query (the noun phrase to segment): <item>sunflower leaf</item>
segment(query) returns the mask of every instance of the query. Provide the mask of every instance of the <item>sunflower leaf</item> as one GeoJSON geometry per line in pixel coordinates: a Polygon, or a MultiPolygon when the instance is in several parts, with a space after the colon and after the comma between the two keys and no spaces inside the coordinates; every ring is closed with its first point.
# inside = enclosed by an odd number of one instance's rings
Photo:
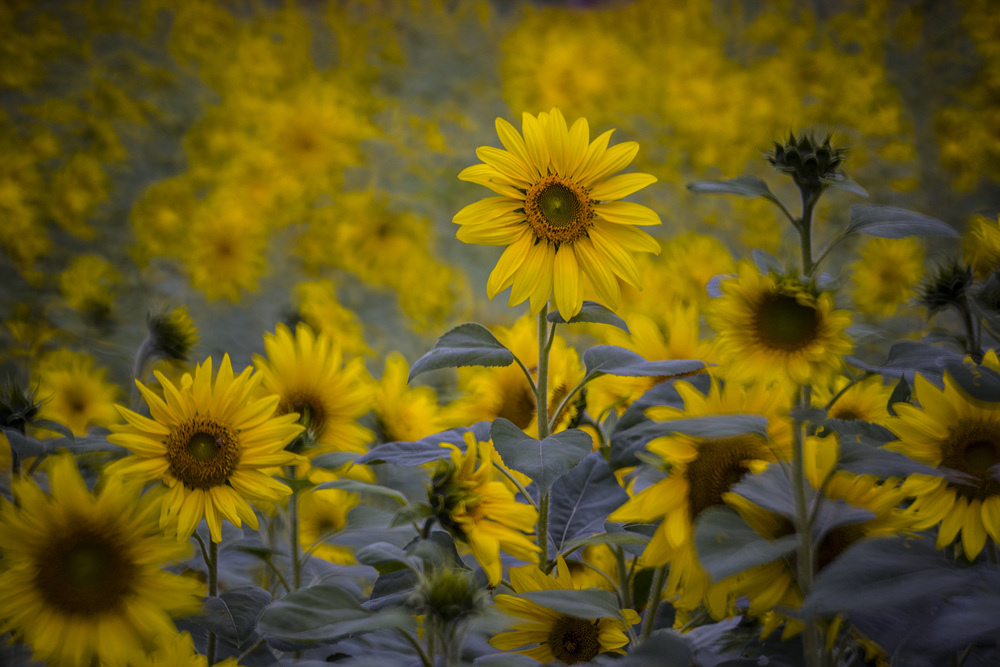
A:
{"type": "Polygon", "coordinates": [[[387,542],[376,542],[358,549],[355,553],[355,558],[359,563],[373,567],[381,574],[385,574],[407,568],[417,571],[420,564],[399,547],[387,542]]]}
{"type": "Polygon", "coordinates": [[[290,641],[311,643],[331,640],[348,635],[355,635],[383,629],[412,628],[416,622],[412,616],[398,608],[387,608],[378,612],[372,612],[362,607],[355,597],[336,584],[323,583],[294,591],[286,596],[273,602],[263,610],[258,622],[258,627],[262,634],[290,641]]]}
{"type": "Polygon", "coordinates": [[[792,520],[796,517],[795,501],[790,482],[784,471],[778,465],[772,465],[759,473],[745,476],[741,481],[732,486],[730,490],[765,509],[792,520]]]}
{"type": "Polygon", "coordinates": [[[628,496],[616,479],[613,472],[599,452],[592,452],[575,467],[553,484],[549,508],[549,536],[559,553],[569,548],[568,544],[575,539],[603,531],[608,515],[627,500],[628,496]]]}
{"type": "Polygon", "coordinates": [[[746,434],[757,434],[767,437],[767,418],[759,415],[739,414],[737,415],[725,415],[679,419],[656,423],[661,435],[680,434],[697,437],[720,438],[746,434]]]}
{"type": "Polygon", "coordinates": [[[864,188],[841,172],[838,171],[833,174],[821,180],[828,185],[838,188],[864,198],[869,198],[869,194],[864,188]]]}
{"type": "Polygon", "coordinates": [[[775,273],[781,275],[785,274],[785,269],[781,261],[772,254],[762,249],[756,248],[752,250],[752,258],[758,270],[762,275],[766,275],[770,273],[775,273]]]}
{"type": "Polygon", "coordinates": [[[858,232],[878,237],[895,239],[913,236],[934,237],[958,237],[959,233],[949,224],[935,218],[904,209],[880,205],[857,205],[850,208],[850,223],[843,233],[845,237],[858,232]]]}
{"type": "Polygon", "coordinates": [[[583,547],[593,545],[641,545],[645,546],[651,540],[648,537],[632,533],[622,532],[611,532],[607,533],[599,533],[570,540],[563,545],[563,551],[568,552],[583,547]]]}
{"type": "Polygon", "coordinates": [[[450,330],[441,336],[433,348],[414,363],[409,374],[408,381],[425,372],[445,368],[472,366],[502,367],[514,363],[514,354],[497,340],[487,328],[477,323],[465,323],[450,330]]]}
{"type": "Polygon", "coordinates": [[[799,541],[796,534],[787,535],[775,540],[768,540],[758,534],[734,511],[725,507],[710,507],[701,513],[695,524],[695,544],[702,564],[716,581],[747,569],[779,559],[794,551],[799,541]]]}
{"type": "Polygon", "coordinates": [[[552,323],[564,323],[568,324],[583,323],[592,323],[612,325],[630,333],[625,321],[608,308],[598,303],[584,300],[579,313],[567,321],[562,316],[558,311],[549,312],[546,320],[552,323]]]}
{"type": "Polygon", "coordinates": [[[210,597],[205,600],[205,615],[191,620],[199,625],[215,633],[238,647],[243,646],[255,633],[258,618],[261,612],[272,600],[271,594],[266,590],[253,586],[244,586],[223,593],[216,597],[210,597]]]}
{"type": "Polygon", "coordinates": [[[902,340],[892,344],[885,361],[877,365],[869,364],[853,356],[846,356],[845,361],[853,366],[888,377],[904,378],[912,385],[915,373],[919,373],[940,386],[940,377],[952,362],[962,363],[965,357],[961,354],[946,348],[915,341],[902,340]]]}
{"type": "Polygon", "coordinates": [[[687,638],[676,631],[668,628],[663,628],[653,632],[625,657],[615,662],[616,667],[648,667],[652,665],[687,665],[692,664],[692,653],[687,638]]]}
{"type": "Polygon", "coordinates": [[[498,418],[492,423],[491,434],[494,445],[505,465],[531,478],[542,493],[549,489],[556,480],[575,466],[592,450],[592,437],[576,428],[554,434],[540,441],[527,435],[511,422],[503,418],[498,418]]]}
{"type": "Polygon", "coordinates": [[[521,592],[513,596],[529,600],[534,603],[565,615],[586,619],[613,618],[624,622],[624,618],[619,607],[616,596],[609,591],[596,589],[580,590],[553,589],[521,592]]]}
{"type": "Polygon", "coordinates": [[[418,465],[438,460],[449,456],[451,450],[436,443],[422,440],[415,442],[391,442],[376,446],[356,459],[354,463],[367,465],[381,463],[390,463],[409,466],[418,465]]]}
{"type": "Polygon", "coordinates": [[[588,380],[604,374],[629,377],[656,377],[663,376],[664,381],[694,374],[706,368],[704,362],[695,360],[666,360],[650,361],[627,349],[609,345],[600,345],[588,349],[583,356],[588,380]]]}
{"type": "Polygon", "coordinates": [[[951,361],[946,364],[946,370],[949,375],[959,386],[963,391],[976,400],[991,402],[1000,402],[1000,373],[986,366],[976,365],[951,361]]]}
{"type": "Polygon", "coordinates": [[[312,467],[321,467],[331,469],[338,469],[354,462],[359,454],[352,452],[330,452],[316,456],[311,461],[312,467]]]}
{"type": "Polygon", "coordinates": [[[397,490],[376,484],[372,484],[352,479],[340,479],[321,483],[315,487],[315,490],[330,489],[340,489],[356,493],[369,493],[388,497],[393,499],[401,505],[405,506],[408,502],[405,496],[397,490]]]}
{"type": "Polygon", "coordinates": [[[750,198],[763,197],[773,201],[777,201],[775,196],[764,181],[758,177],[747,175],[743,175],[723,181],[695,181],[687,184],[687,189],[693,192],[703,194],[734,194],[750,198]]]}
{"type": "Polygon", "coordinates": [[[849,438],[840,438],[840,456],[836,468],[858,475],[871,474],[883,477],[905,477],[916,473],[939,477],[942,474],[940,470],[926,466],[902,454],[881,447],[879,442],[872,441],[866,438],[855,439],[849,438]]]}

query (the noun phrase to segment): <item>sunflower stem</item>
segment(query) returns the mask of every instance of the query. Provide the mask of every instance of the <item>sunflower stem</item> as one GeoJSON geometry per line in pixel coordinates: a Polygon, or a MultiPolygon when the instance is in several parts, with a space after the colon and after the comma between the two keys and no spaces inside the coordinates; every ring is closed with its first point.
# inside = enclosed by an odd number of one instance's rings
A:
{"type": "MultiPolygon", "coordinates": [[[[210,598],[218,597],[218,543],[210,539],[208,547],[208,556],[207,560],[208,572],[208,594],[210,598]]],[[[215,632],[209,631],[206,653],[207,662],[209,667],[215,663],[216,646],[217,638],[215,632]]]]}
{"type": "Polygon", "coordinates": [[[819,195],[809,194],[805,190],[801,190],[802,204],[802,215],[799,221],[798,229],[800,237],[801,254],[803,274],[808,278],[811,278],[814,268],[812,254],[812,225],[813,211],[819,195]]]}
{"type": "MultiPolygon", "coordinates": [[[[547,318],[548,307],[545,303],[538,314],[538,342],[539,346],[537,383],[535,389],[536,417],[539,440],[543,440],[549,435],[548,412],[548,365],[551,340],[554,336],[554,326],[550,334],[547,318]]],[[[549,493],[547,489],[539,498],[538,513],[538,521],[536,531],[537,538],[540,549],[539,562],[543,569],[548,568],[549,555],[548,550],[548,523],[549,493]]]]}
{"type": "MultiPolygon", "coordinates": [[[[804,599],[808,594],[811,588],[815,565],[815,556],[813,552],[811,522],[811,515],[808,498],[804,456],[804,423],[797,417],[795,421],[793,440],[792,480],[795,498],[796,526],[800,539],[797,551],[797,580],[804,599]]],[[[823,662],[820,650],[817,628],[814,619],[810,617],[804,619],[805,627],[803,638],[806,663],[809,667],[819,667],[823,662]]],[[[809,386],[802,386],[799,398],[799,408],[809,407],[811,391],[809,386]]]]}
{"type": "Polygon", "coordinates": [[[419,641],[415,637],[405,630],[401,629],[397,629],[400,633],[413,647],[417,653],[424,667],[433,667],[433,663],[428,657],[419,641]]]}
{"type": "Polygon", "coordinates": [[[615,554],[618,574],[621,584],[620,588],[622,597],[622,604],[623,608],[628,609],[634,608],[631,587],[631,572],[625,561],[625,553],[624,548],[619,545],[615,550],[615,554]]]}
{"type": "Polygon", "coordinates": [[[655,626],[655,622],[659,607],[661,602],[665,576],[667,570],[666,566],[662,566],[655,569],[651,585],[649,599],[646,610],[641,629],[640,639],[644,640],[649,637],[655,626]]]}
{"type": "MultiPolygon", "coordinates": [[[[298,509],[298,490],[293,488],[293,492],[289,498],[288,505],[288,529],[290,554],[292,569],[292,580],[293,590],[298,590],[301,586],[301,566],[299,550],[298,509]]],[[[294,467],[290,467],[286,470],[290,479],[296,479],[296,473],[294,467]]]]}

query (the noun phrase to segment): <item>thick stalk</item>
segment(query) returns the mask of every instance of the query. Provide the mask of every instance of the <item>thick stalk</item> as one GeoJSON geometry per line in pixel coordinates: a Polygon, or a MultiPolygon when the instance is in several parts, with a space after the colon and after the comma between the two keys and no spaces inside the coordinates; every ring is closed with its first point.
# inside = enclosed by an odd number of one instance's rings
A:
{"type": "MultiPolygon", "coordinates": [[[[810,593],[815,568],[815,555],[813,551],[811,522],[808,492],[808,482],[806,478],[804,462],[804,424],[796,418],[793,439],[792,481],[795,500],[796,527],[800,540],[797,550],[797,581],[804,598],[810,593]]],[[[817,629],[814,619],[805,618],[804,645],[806,664],[810,667],[819,667],[823,663],[817,629]]],[[[808,387],[802,387],[798,405],[803,408],[808,407],[811,393],[808,387]]]]}
{"type": "MultiPolygon", "coordinates": [[[[535,390],[536,416],[539,440],[543,440],[549,436],[547,392],[548,378],[548,366],[550,345],[548,340],[547,303],[538,314],[538,372],[535,390]]],[[[547,571],[549,558],[548,549],[548,521],[549,493],[547,489],[539,498],[538,513],[538,521],[536,531],[538,543],[541,550],[539,557],[540,566],[547,571]]]]}
{"type": "Polygon", "coordinates": [[[814,266],[812,255],[812,220],[813,212],[818,196],[809,196],[803,190],[802,195],[802,215],[799,221],[798,228],[800,239],[800,243],[802,266],[803,273],[807,278],[811,278],[814,266]]]}
{"type": "MultiPolygon", "coordinates": [[[[301,566],[299,550],[298,507],[298,490],[293,488],[293,492],[289,498],[288,503],[288,530],[290,555],[292,570],[292,580],[293,590],[298,590],[301,586],[301,566]]],[[[292,480],[296,479],[295,469],[291,467],[288,470],[288,475],[292,480]]]]}
{"type": "Polygon", "coordinates": [[[661,602],[665,576],[667,571],[666,566],[662,566],[655,569],[651,586],[649,599],[642,625],[640,638],[645,639],[649,637],[655,626],[656,616],[661,602]]]}
{"type": "MultiPolygon", "coordinates": [[[[208,568],[208,593],[209,597],[217,597],[218,593],[218,544],[213,540],[209,539],[207,564],[208,568]]],[[[206,653],[207,662],[209,666],[215,664],[216,645],[217,639],[215,633],[210,631],[208,635],[208,641],[206,653]]]]}

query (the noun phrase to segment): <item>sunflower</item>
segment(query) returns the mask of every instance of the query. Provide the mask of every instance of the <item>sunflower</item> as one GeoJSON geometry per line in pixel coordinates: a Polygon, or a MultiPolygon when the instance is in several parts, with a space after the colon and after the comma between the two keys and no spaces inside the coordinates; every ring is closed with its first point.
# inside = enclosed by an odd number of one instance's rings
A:
{"type": "Polygon", "coordinates": [[[834,309],[831,293],[827,292],[816,294],[794,280],[778,277],[773,274],[761,275],[749,261],[740,262],[738,278],[721,282],[722,295],[710,304],[706,320],[718,332],[717,341],[722,373],[729,380],[743,382],[758,380],[805,384],[827,382],[842,367],[842,356],[851,352],[852,344],[844,332],[850,321],[849,312],[834,309]]]}
{"type": "Polygon", "coordinates": [[[913,474],[903,484],[914,499],[909,509],[916,515],[918,529],[926,529],[938,524],[937,549],[956,542],[960,531],[963,550],[968,559],[976,559],[989,537],[996,544],[1000,544],[1000,484],[990,470],[1000,462],[1000,404],[980,401],[966,395],[946,373],[943,389],[939,389],[921,375],[916,375],[913,391],[917,405],[901,404],[893,405],[897,415],[884,423],[899,439],[885,446],[927,465],[941,468],[947,474],[940,476],[913,474]]]}
{"type": "Polygon", "coordinates": [[[908,299],[917,295],[916,289],[924,275],[924,254],[923,247],[917,238],[892,239],[872,237],[861,250],[859,257],[851,266],[853,288],[852,296],[859,311],[885,316],[893,315],[908,299]]]}
{"type": "Polygon", "coordinates": [[[678,608],[691,610],[704,603],[715,617],[723,617],[726,612],[729,585],[727,581],[713,583],[699,561],[694,543],[694,523],[705,509],[723,504],[722,495],[746,474],[763,470],[769,462],[786,457],[791,444],[791,427],[783,416],[788,405],[780,392],[751,391],[741,386],[713,381],[707,394],[703,394],[686,381],[674,384],[684,402],[684,409],[662,406],[647,409],[647,417],[658,420],[738,414],[757,414],[768,417],[768,438],[752,433],[715,438],[698,438],[676,435],[654,439],[647,446],[648,451],[659,458],[666,477],[639,492],[610,515],[609,521],[634,521],[646,523],[662,520],[640,559],[640,564],[652,567],[670,564],[666,590],[678,608]]]}
{"type": "Polygon", "coordinates": [[[835,377],[829,385],[814,386],[812,396],[814,407],[827,408],[827,416],[832,419],[851,421],[860,421],[881,424],[889,416],[888,405],[894,387],[885,383],[882,377],[875,375],[849,385],[850,380],[842,376],[835,377]]]}
{"type": "Polygon", "coordinates": [[[296,423],[298,414],[275,414],[280,398],[274,395],[252,398],[260,378],[249,367],[235,377],[227,354],[221,363],[214,384],[211,357],[197,367],[194,376],[185,373],[178,388],[162,373],[154,372],[164,391],[164,399],[158,396],[140,382],[136,382],[149,408],[152,420],[121,406],[119,410],[127,424],[112,427],[108,440],[129,450],[134,454],[111,465],[108,472],[136,477],[145,482],[159,479],[168,487],[160,518],[161,527],[175,529],[179,540],[188,540],[203,516],[207,521],[213,542],[221,542],[221,520],[225,518],[239,528],[244,520],[256,530],[258,521],[249,501],[276,501],[291,493],[290,489],[267,474],[264,470],[294,463],[300,458],[284,449],[304,428],[296,423]]]}
{"type": "Polygon", "coordinates": [[[198,612],[202,587],[197,581],[165,571],[163,567],[189,558],[190,547],[163,536],[157,524],[158,494],[140,495],[141,487],[110,476],[95,494],[89,491],[71,455],[59,454],[48,463],[50,493],[45,493],[32,479],[18,478],[13,481],[15,504],[0,499],[0,551],[3,567],[0,571],[0,630],[32,646],[35,660],[62,665],[120,664],[130,660],[139,665],[157,635],[177,633],[172,618],[198,612]]]}
{"type": "Polygon", "coordinates": [[[537,515],[536,508],[516,502],[513,492],[499,477],[492,462],[496,455],[492,442],[477,442],[471,433],[465,433],[465,453],[452,446],[449,458],[438,463],[429,490],[429,499],[435,518],[459,539],[467,543],[477,561],[487,574],[491,586],[496,586],[501,580],[500,552],[504,551],[524,561],[536,562],[539,548],[527,535],[534,531],[537,515]]]}
{"type": "Polygon", "coordinates": [[[387,442],[398,441],[415,441],[426,436],[443,431],[450,426],[438,403],[437,396],[432,388],[424,386],[410,386],[407,381],[410,366],[399,352],[393,352],[386,357],[383,375],[375,392],[374,404],[376,417],[383,440],[387,442]]]}
{"type": "MultiPolygon", "coordinates": [[[[67,350],[58,350],[45,356],[39,361],[35,371],[38,381],[37,398],[42,404],[37,418],[55,421],[66,426],[77,436],[84,436],[90,426],[107,426],[120,421],[114,402],[119,394],[119,387],[106,381],[106,369],[95,367],[94,359],[88,355],[67,350]]],[[[51,431],[42,433],[51,436],[51,431]]]]}
{"type": "Polygon", "coordinates": [[[310,436],[318,446],[309,450],[309,457],[332,451],[363,452],[374,435],[356,421],[372,408],[373,383],[361,359],[355,358],[344,363],[342,352],[331,336],[322,333],[318,335],[306,324],[298,323],[294,334],[283,324],[278,325],[274,334],[265,334],[266,358],[257,355],[253,360],[263,379],[261,384],[264,391],[279,395],[278,414],[298,413],[310,436]]]}
{"type": "MultiPolygon", "coordinates": [[[[483,420],[491,421],[499,417],[507,419],[533,437],[537,436],[538,430],[535,397],[521,368],[516,363],[506,367],[494,368],[472,368],[459,370],[459,389],[465,394],[446,409],[450,420],[456,423],[472,423],[483,420]]],[[[585,370],[575,350],[561,336],[555,336],[550,349],[548,372],[548,412],[550,420],[564,399],[584,378],[585,370]]],[[[525,315],[510,328],[497,328],[495,333],[499,341],[506,347],[527,367],[533,378],[537,381],[538,352],[537,321],[525,315]]],[[[571,401],[554,421],[554,432],[564,430],[572,425],[581,411],[578,401],[571,401]]]]}
{"type": "MultiPolygon", "coordinates": [[[[339,489],[314,489],[300,494],[298,502],[298,535],[300,547],[306,552],[330,562],[343,565],[355,564],[353,553],[350,548],[330,543],[329,538],[346,527],[348,512],[360,503],[358,495],[339,489]]],[[[331,471],[317,469],[309,477],[310,481],[317,483],[338,479],[337,475],[331,471]]]]}
{"type": "Polygon", "coordinates": [[[973,268],[976,278],[982,280],[1000,268],[1000,215],[995,219],[980,215],[976,215],[970,222],[962,240],[963,259],[965,263],[973,268]]]}
{"type": "MultiPolygon", "coordinates": [[[[516,649],[531,644],[532,646],[516,651],[544,663],[557,660],[565,664],[587,663],[601,653],[626,653],[623,649],[629,642],[627,628],[639,622],[640,616],[632,609],[622,609],[625,622],[615,618],[589,619],[566,615],[523,598],[502,594],[495,597],[496,607],[521,620],[514,625],[512,630],[498,634],[489,640],[491,645],[502,650],[516,649]]],[[[511,585],[516,593],[545,590],[574,590],[572,574],[561,554],[557,559],[557,570],[555,575],[543,573],[535,564],[510,569],[511,585]]]]}
{"type": "Polygon", "coordinates": [[[509,306],[530,298],[531,312],[539,312],[554,292],[556,308],[566,320],[581,310],[584,291],[591,288],[602,303],[616,310],[621,300],[620,281],[639,289],[642,280],[630,251],[660,252],[659,242],[635,226],[661,224],[658,215],[646,206],[618,200],[656,181],[653,175],[637,173],[610,176],[628,165],[637,153],[639,144],[627,142],[608,148],[611,130],[590,142],[588,122],[581,117],[569,129],[561,112],[555,107],[549,113],[523,114],[523,138],[509,122],[498,117],[495,127],[506,150],[481,146],[476,155],[485,163],[464,169],[458,178],[487,187],[502,196],[488,198],[463,208],[453,219],[461,227],[456,235],[464,242],[507,247],[490,276],[486,287],[489,299],[512,285],[509,306]]]}

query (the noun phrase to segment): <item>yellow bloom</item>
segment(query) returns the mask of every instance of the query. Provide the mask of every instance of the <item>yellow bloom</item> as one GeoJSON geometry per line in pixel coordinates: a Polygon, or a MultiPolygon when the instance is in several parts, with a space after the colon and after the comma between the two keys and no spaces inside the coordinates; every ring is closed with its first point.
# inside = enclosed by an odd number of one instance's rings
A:
{"type": "Polygon", "coordinates": [[[975,216],[971,221],[963,237],[962,242],[963,259],[966,264],[972,267],[977,279],[983,280],[1000,268],[1000,216],[995,220],[982,216],[975,216]]]}
{"type": "Polygon", "coordinates": [[[374,408],[382,438],[385,442],[398,441],[415,441],[426,436],[445,430],[449,425],[438,403],[437,395],[432,388],[418,385],[410,386],[407,381],[410,366],[399,352],[393,352],[386,357],[384,371],[375,393],[374,408]]]}
{"type": "MultiPolygon", "coordinates": [[[[510,595],[502,594],[495,597],[496,607],[519,619],[512,630],[498,634],[489,640],[491,645],[502,650],[512,650],[531,644],[528,648],[521,648],[518,652],[545,663],[557,660],[565,664],[587,663],[601,653],[626,653],[623,649],[629,642],[627,634],[628,627],[639,622],[640,616],[632,609],[621,610],[626,623],[614,618],[587,619],[567,615],[528,600],[510,595]]],[[[511,584],[516,593],[545,590],[574,590],[571,572],[562,556],[558,556],[556,575],[544,574],[535,564],[510,569],[511,584]]]]}
{"type": "Polygon", "coordinates": [[[128,423],[113,428],[108,440],[129,450],[134,454],[111,465],[108,471],[138,478],[145,482],[160,480],[168,487],[160,518],[160,527],[176,530],[178,540],[188,539],[204,516],[214,542],[221,542],[221,524],[223,517],[239,528],[243,520],[256,530],[259,522],[249,501],[275,501],[291,493],[290,489],[264,472],[275,467],[294,463],[300,458],[284,449],[304,428],[296,423],[298,414],[275,415],[280,399],[276,394],[254,399],[254,393],[261,376],[248,368],[235,377],[227,354],[223,359],[214,382],[211,357],[197,367],[194,376],[185,373],[178,388],[160,372],[154,372],[164,391],[164,398],[160,398],[140,382],[136,383],[149,408],[152,420],[121,406],[118,410],[128,423]]]}
{"type": "Polygon", "coordinates": [[[712,301],[707,316],[708,323],[717,331],[718,354],[723,376],[735,382],[768,381],[803,384],[827,382],[843,365],[842,356],[851,352],[852,344],[844,331],[850,323],[850,314],[843,310],[834,310],[832,294],[825,292],[815,295],[793,280],[779,278],[771,274],[761,275],[749,261],[740,264],[738,278],[721,282],[722,296],[712,301]]]}
{"type": "Polygon", "coordinates": [[[332,281],[324,279],[299,283],[295,288],[295,301],[298,315],[319,334],[324,334],[335,338],[345,354],[352,355],[367,355],[373,353],[365,340],[362,324],[356,313],[342,305],[338,299],[336,287],[332,281]]]}
{"type": "Polygon", "coordinates": [[[938,526],[937,549],[956,542],[960,531],[963,550],[970,560],[978,557],[988,537],[1000,545],[1000,484],[991,473],[991,467],[1000,462],[1000,403],[988,403],[967,397],[946,373],[943,389],[939,389],[919,374],[916,378],[913,391],[916,405],[896,404],[894,408],[898,416],[888,419],[885,424],[899,439],[885,446],[927,465],[946,469],[952,473],[942,477],[913,474],[903,484],[914,500],[909,508],[916,516],[918,530],[938,526]]]}
{"type": "Polygon", "coordinates": [[[0,576],[0,632],[9,632],[32,647],[34,659],[54,664],[87,667],[92,664],[121,664],[132,659],[137,665],[157,635],[177,632],[172,618],[199,611],[201,583],[166,571],[162,568],[190,557],[189,546],[164,537],[156,522],[159,502],[152,493],[140,496],[141,487],[110,476],[95,494],[89,491],[70,455],[64,453],[48,463],[50,493],[43,492],[33,480],[18,478],[13,483],[16,505],[0,499],[0,549],[3,565],[0,576]]]}
{"type": "Polygon", "coordinates": [[[502,196],[488,198],[463,208],[453,219],[461,227],[456,235],[464,242],[507,247],[487,281],[488,298],[511,286],[510,306],[530,298],[531,312],[539,312],[554,292],[557,309],[566,320],[576,315],[582,306],[584,292],[592,289],[601,303],[615,310],[622,299],[619,281],[641,288],[641,277],[630,251],[659,252],[659,243],[635,226],[661,224],[656,212],[637,203],[617,201],[656,181],[650,174],[630,173],[611,177],[632,162],[639,145],[631,141],[608,148],[611,130],[590,142],[588,122],[581,117],[569,128],[559,109],[553,108],[550,113],[523,114],[523,137],[504,119],[498,118],[495,125],[505,150],[489,147],[478,148],[477,155],[485,163],[464,169],[458,178],[487,187],[502,196]]]}
{"type": "Polygon", "coordinates": [[[539,549],[526,533],[533,533],[538,514],[534,507],[517,502],[512,491],[500,478],[493,464],[496,454],[491,441],[477,443],[471,432],[465,434],[466,450],[464,454],[458,448],[452,448],[450,458],[439,463],[429,490],[431,506],[438,521],[460,539],[467,543],[477,561],[487,574],[491,587],[500,583],[502,571],[499,552],[503,551],[525,561],[536,562],[539,549]]]}
{"type": "MultiPolygon", "coordinates": [[[[346,527],[348,512],[361,502],[357,495],[340,489],[315,489],[300,494],[298,501],[299,543],[304,552],[334,563],[345,565],[354,563],[353,551],[349,548],[331,543],[329,539],[346,527]]],[[[316,469],[309,474],[310,481],[317,483],[338,479],[337,475],[331,471],[316,469]]]]}
{"type": "Polygon", "coordinates": [[[342,353],[332,337],[325,334],[316,335],[308,325],[299,323],[294,334],[284,325],[279,323],[274,334],[265,334],[266,358],[256,355],[253,361],[261,373],[263,391],[279,395],[278,414],[298,413],[310,437],[319,445],[308,452],[310,457],[330,451],[364,452],[374,435],[356,421],[372,408],[373,383],[361,359],[355,358],[344,362],[342,353]]]}
{"type": "Polygon", "coordinates": [[[120,392],[118,386],[106,381],[106,368],[95,368],[94,359],[85,354],[64,350],[60,350],[46,355],[39,361],[35,372],[38,383],[37,398],[42,404],[38,417],[60,423],[68,427],[77,436],[85,435],[89,426],[108,426],[121,421],[114,404],[120,392]]]}
{"type": "Polygon", "coordinates": [[[852,294],[856,307],[863,312],[887,316],[894,314],[901,305],[916,294],[916,288],[924,274],[924,253],[920,240],[913,238],[892,239],[872,238],[862,248],[858,259],[851,266],[853,288],[852,294]]]}
{"type": "Polygon", "coordinates": [[[829,386],[821,385],[813,386],[813,406],[824,408],[833,400],[828,410],[828,417],[834,419],[860,421],[882,424],[889,415],[887,407],[894,388],[891,384],[887,385],[881,376],[871,376],[849,386],[850,379],[838,375],[829,386]]]}
{"type": "Polygon", "coordinates": [[[114,297],[114,288],[120,277],[116,269],[105,259],[97,255],[85,254],[74,258],[69,267],[60,274],[59,279],[60,290],[67,304],[76,311],[89,315],[99,320],[105,319],[111,314],[114,297]]]}

